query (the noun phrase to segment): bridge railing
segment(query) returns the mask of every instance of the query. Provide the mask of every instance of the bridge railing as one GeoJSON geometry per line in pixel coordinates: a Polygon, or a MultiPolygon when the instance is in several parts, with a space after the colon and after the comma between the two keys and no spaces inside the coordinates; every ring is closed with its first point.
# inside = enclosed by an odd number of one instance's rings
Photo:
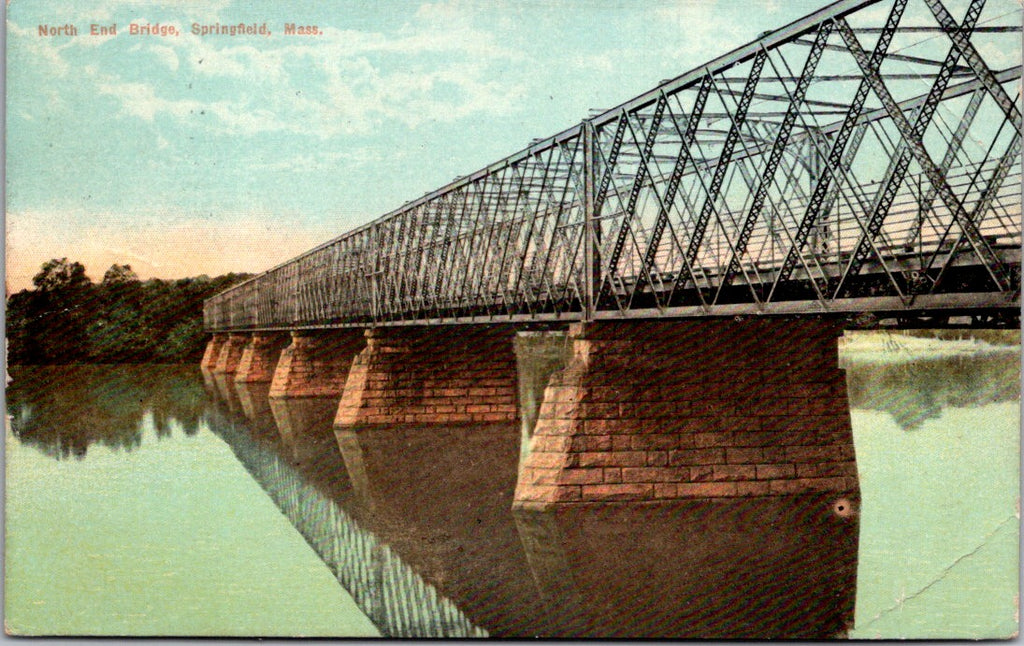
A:
{"type": "Polygon", "coordinates": [[[1019,308],[1021,213],[1020,7],[1009,0],[958,1],[956,17],[942,0],[841,0],[622,104],[438,190],[208,300],[204,319],[211,330],[475,320],[536,320],[878,310],[1019,308]]]}

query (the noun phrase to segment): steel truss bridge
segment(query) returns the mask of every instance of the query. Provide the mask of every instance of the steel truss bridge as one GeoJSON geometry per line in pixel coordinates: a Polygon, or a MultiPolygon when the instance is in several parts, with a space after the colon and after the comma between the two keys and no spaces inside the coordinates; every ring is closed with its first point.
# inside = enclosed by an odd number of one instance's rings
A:
{"type": "Polygon", "coordinates": [[[204,306],[208,331],[278,329],[467,322],[513,322],[771,314],[877,313],[904,318],[961,316],[1019,322],[1021,219],[1020,7],[1003,0],[841,0],[638,96],[439,189],[209,299],[204,306]]]}

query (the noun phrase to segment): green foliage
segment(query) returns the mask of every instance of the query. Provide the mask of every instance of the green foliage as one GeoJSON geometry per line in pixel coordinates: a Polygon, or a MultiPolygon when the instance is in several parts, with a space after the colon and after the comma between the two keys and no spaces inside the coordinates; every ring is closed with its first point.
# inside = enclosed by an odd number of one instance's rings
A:
{"type": "Polygon", "coordinates": [[[39,291],[46,292],[67,294],[86,289],[91,286],[91,281],[86,275],[84,266],[77,262],[70,262],[65,258],[49,260],[43,264],[40,272],[33,277],[33,283],[39,291]]]}
{"type": "Polygon", "coordinates": [[[105,273],[101,284],[105,285],[126,284],[140,282],[137,274],[132,270],[130,265],[123,265],[113,264],[105,273]]]}
{"type": "Polygon", "coordinates": [[[33,280],[34,289],[21,291],[8,297],[6,317],[9,362],[13,364],[136,363],[172,363],[197,362],[202,355],[206,338],[202,324],[202,301],[249,276],[245,274],[230,274],[213,278],[204,276],[174,280],[153,279],[141,281],[129,265],[113,265],[106,271],[99,285],[91,283],[82,264],[62,258],[47,261],[33,280]]]}

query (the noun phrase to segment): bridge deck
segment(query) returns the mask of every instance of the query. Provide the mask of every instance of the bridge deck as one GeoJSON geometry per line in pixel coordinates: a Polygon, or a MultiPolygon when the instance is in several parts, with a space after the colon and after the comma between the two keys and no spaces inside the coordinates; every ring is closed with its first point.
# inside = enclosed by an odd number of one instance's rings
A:
{"type": "Polygon", "coordinates": [[[942,0],[841,0],[629,101],[428,194],[208,300],[204,320],[209,331],[480,321],[536,321],[873,311],[902,314],[1017,312],[1020,306],[1021,184],[1020,66],[1001,68],[991,60],[1007,51],[1020,58],[1020,7],[1009,2],[969,0],[964,15],[953,16],[942,0]]]}

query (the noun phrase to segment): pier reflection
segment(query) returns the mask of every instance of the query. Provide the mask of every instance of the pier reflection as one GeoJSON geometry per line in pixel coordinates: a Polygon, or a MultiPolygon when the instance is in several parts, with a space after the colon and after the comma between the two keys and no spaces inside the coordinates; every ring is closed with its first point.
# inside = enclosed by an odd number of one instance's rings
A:
{"type": "Polygon", "coordinates": [[[540,594],[550,605],[564,609],[558,636],[755,639],[783,638],[822,639],[842,636],[852,626],[856,568],[857,520],[836,514],[827,499],[813,496],[687,502],[655,505],[614,505],[579,507],[553,513],[524,510],[515,511],[516,523],[540,594]]]}
{"type": "MultiPolygon", "coordinates": [[[[333,420],[337,409],[337,402],[335,398],[314,397],[299,400],[295,399],[271,398],[269,402],[272,419],[284,445],[290,453],[294,465],[307,465],[321,459],[337,457],[336,441],[332,429],[333,420]]],[[[329,460],[329,466],[336,469],[337,460],[329,460]]]]}
{"type": "Polygon", "coordinates": [[[237,389],[238,408],[234,412],[218,382],[211,394],[217,396],[220,410],[210,416],[211,430],[225,441],[248,472],[265,491],[385,637],[487,637],[486,631],[470,622],[460,609],[420,575],[391,545],[352,513],[360,506],[353,500],[352,489],[332,432],[333,416],[326,416],[326,401],[315,397],[298,400],[268,399],[263,389],[225,381],[231,389],[237,389]],[[265,433],[264,429],[274,429],[276,433],[265,433]]]}
{"type": "Polygon", "coordinates": [[[333,399],[267,399],[264,389],[227,384],[236,390],[237,413],[231,413],[230,396],[221,398],[223,411],[214,428],[381,630],[390,636],[449,636],[479,634],[508,637],[753,637],[827,638],[842,635],[852,621],[857,549],[857,518],[833,509],[830,499],[812,496],[655,504],[580,505],[555,512],[511,511],[520,447],[520,425],[399,427],[333,432],[333,399]]]}

